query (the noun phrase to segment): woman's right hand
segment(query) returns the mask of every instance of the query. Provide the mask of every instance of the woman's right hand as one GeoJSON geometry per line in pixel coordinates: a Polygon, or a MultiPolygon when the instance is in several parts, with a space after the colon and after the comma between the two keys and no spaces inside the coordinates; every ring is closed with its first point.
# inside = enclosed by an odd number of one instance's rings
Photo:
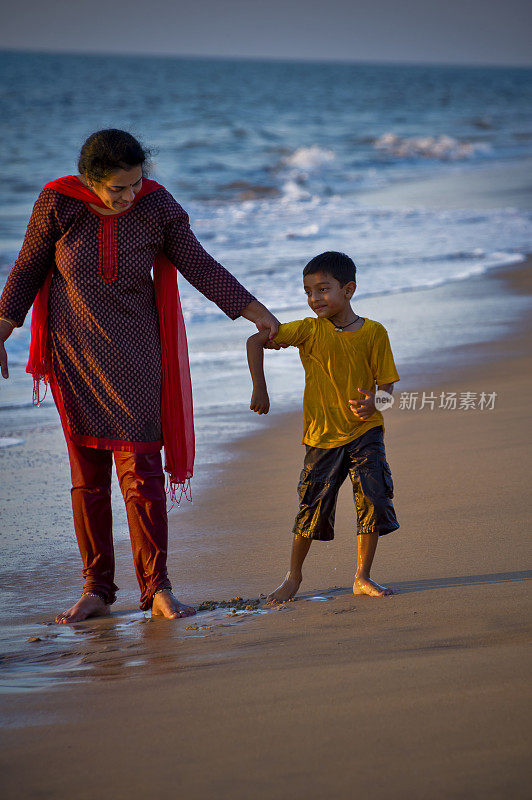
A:
{"type": "Polygon", "coordinates": [[[5,320],[0,320],[0,363],[1,373],[4,379],[9,378],[8,361],[7,354],[4,343],[11,334],[13,330],[13,326],[5,320]]]}

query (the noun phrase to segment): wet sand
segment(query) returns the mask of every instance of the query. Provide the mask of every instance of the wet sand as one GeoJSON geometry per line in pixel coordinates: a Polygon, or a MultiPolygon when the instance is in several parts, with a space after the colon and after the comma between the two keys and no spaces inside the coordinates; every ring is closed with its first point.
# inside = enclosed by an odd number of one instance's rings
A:
{"type": "MultiPolygon", "coordinates": [[[[41,609],[17,620],[16,638],[3,665],[13,685],[35,689],[1,696],[4,722],[0,752],[3,797],[103,798],[180,797],[188,798],[351,798],[360,793],[379,798],[528,797],[529,788],[530,557],[528,488],[530,472],[531,316],[519,316],[507,337],[462,349],[456,370],[438,371],[396,387],[410,391],[497,393],[494,410],[403,410],[397,402],[386,414],[388,459],[394,476],[400,530],[380,541],[373,576],[397,590],[391,599],[354,598],[350,591],[356,555],[351,494],[347,484],[340,494],[335,542],[312,544],[298,601],[266,613],[219,608],[179,622],[152,621],[135,609],[133,570],[119,577],[124,589],[112,617],[59,629],[41,609]]],[[[297,506],[296,485],[302,459],[299,412],[264,420],[264,431],[234,444],[227,464],[214,471],[212,489],[171,517],[170,569],[185,601],[198,604],[205,599],[256,598],[275,587],[286,572],[292,520],[297,506]]],[[[475,281],[505,302],[501,287],[523,298],[532,295],[531,261],[475,281]]]]}

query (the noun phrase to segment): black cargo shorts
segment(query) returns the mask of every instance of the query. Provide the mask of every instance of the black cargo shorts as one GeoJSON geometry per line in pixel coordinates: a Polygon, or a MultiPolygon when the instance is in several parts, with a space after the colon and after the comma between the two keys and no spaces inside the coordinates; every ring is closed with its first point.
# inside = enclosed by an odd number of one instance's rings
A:
{"type": "Polygon", "coordinates": [[[298,487],[300,506],[294,525],[293,533],[315,540],[331,541],[334,537],[334,524],[338,491],[349,474],[352,483],[359,534],[376,533],[383,536],[399,528],[392,501],[393,495],[393,483],[390,468],[386,460],[382,426],[377,426],[348,444],[333,449],[323,449],[306,445],[306,453],[298,487]]]}

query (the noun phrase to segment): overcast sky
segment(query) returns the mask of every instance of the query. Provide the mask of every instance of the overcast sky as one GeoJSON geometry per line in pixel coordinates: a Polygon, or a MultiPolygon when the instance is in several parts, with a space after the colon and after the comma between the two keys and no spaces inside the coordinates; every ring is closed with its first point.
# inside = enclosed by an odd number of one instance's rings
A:
{"type": "Polygon", "coordinates": [[[2,7],[0,30],[0,48],[90,52],[287,58],[444,63],[532,65],[532,2],[528,0],[191,0],[20,0],[0,0],[2,7]]]}

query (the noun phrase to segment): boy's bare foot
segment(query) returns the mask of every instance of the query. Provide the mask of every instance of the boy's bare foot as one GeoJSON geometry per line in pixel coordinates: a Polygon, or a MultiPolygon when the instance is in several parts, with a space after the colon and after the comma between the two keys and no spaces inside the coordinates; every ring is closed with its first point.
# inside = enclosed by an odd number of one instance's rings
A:
{"type": "Polygon", "coordinates": [[[297,592],[302,581],[302,576],[294,576],[289,572],[280,586],[270,594],[267,596],[266,603],[268,605],[272,605],[285,602],[291,599],[297,592]]]}
{"type": "Polygon", "coordinates": [[[163,616],[169,619],[176,619],[191,616],[196,614],[196,610],[192,607],[179,602],[174,596],[170,590],[164,590],[156,593],[153,598],[152,611],[152,616],[163,616]]]}
{"type": "Polygon", "coordinates": [[[91,617],[108,615],[110,612],[110,607],[106,604],[102,598],[87,594],[83,594],[77,603],[68,610],[57,615],[55,622],[61,624],[66,624],[79,622],[91,617]]]}
{"type": "Polygon", "coordinates": [[[387,587],[382,586],[368,578],[360,577],[356,576],[353,586],[353,593],[356,595],[365,595],[377,597],[388,596],[393,594],[393,590],[387,587]]]}

